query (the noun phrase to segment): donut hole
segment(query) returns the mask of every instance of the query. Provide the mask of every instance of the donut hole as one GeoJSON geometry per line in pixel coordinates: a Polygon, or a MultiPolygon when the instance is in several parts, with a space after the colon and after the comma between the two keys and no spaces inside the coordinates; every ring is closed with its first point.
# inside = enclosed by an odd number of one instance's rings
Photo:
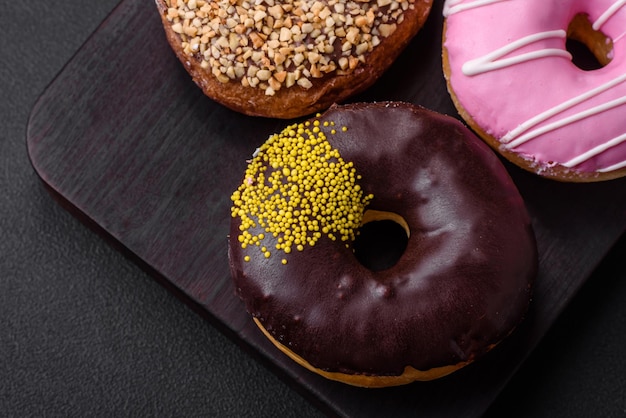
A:
{"type": "Polygon", "coordinates": [[[410,235],[410,231],[406,222],[401,216],[390,212],[369,210],[364,213],[361,227],[360,227],[353,246],[355,256],[362,265],[372,271],[381,271],[393,267],[401,257],[406,249],[410,235]]]}
{"type": "Polygon", "coordinates": [[[600,31],[594,29],[587,14],[577,14],[570,23],[567,30],[566,49],[572,56],[572,62],[579,68],[586,71],[591,71],[602,68],[610,63],[613,57],[613,40],[600,31]]]}

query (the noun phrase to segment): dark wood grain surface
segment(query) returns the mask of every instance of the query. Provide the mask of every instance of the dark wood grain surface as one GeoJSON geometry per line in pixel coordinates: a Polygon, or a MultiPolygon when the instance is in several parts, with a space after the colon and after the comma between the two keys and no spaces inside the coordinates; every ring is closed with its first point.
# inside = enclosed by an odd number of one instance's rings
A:
{"type": "MultiPolygon", "coordinates": [[[[329,412],[352,416],[378,415],[382,410],[399,416],[419,413],[423,416],[478,416],[484,412],[626,228],[626,180],[594,184],[564,184],[542,179],[506,164],[526,201],[533,220],[540,252],[540,271],[529,317],[514,335],[483,360],[447,378],[428,383],[418,383],[398,388],[370,391],[330,382],[306,372],[288,361],[262,337],[234,294],[228,271],[226,240],[231,192],[236,188],[250,154],[269,134],[282,128],[286,121],[246,117],[223,108],[202,95],[167,46],[154,5],[150,1],[124,0],[71,60],[34,106],[28,126],[27,139],[31,162],[44,183],[66,208],[97,230],[218,327],[329,412]]],[[[456,117],[440,70],[441,0],[436,4],[426,25],[395,64],[374,87],[353,100],[406,100],[456,117]]]]}

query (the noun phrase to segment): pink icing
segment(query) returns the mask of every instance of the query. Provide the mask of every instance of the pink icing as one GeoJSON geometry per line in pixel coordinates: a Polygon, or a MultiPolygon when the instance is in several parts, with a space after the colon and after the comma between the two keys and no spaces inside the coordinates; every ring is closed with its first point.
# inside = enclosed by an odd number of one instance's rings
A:
{"type": "Polygon", "coordinates": [[[450,68],[449,83],[459,102],[483,130],[500,141],[502,147],[534,161],[538,170],[557,163],[581,172],[608,172],[626,167],[626,0],[447,0],[444,7],[447,24],[445,46],[448,52],[450,68]],[[584,71],[574,65],[565,47],[567,27],[575,15],[585,12],[594,26],[613,41],[612,61],[600,70],[584,71]]]}

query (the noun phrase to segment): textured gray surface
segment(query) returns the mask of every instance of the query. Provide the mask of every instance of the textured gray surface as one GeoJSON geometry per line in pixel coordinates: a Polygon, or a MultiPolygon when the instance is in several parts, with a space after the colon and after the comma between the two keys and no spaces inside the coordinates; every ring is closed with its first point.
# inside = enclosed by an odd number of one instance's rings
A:
{"type": "MultiPolygon", "coordinates": [[[[169,293],[56,204],[45,191],[29,163],[24,142],[29,112],[39,95],[116,4],[115,0],[93,2],[65,1],[61,4],[38,1],[5,3],[0,18],[4,34],[0,47],[0,167],[0,343],[0,406],[4,416],[135,416],[139,415],[180,416],[317,416],[320,412],[169,293]]],[[[594,416],[617,417],[626,415],[626,356],[622,355],[626,336],[626,250],[624,239],[579,293],[545,339],[489,412],[489,416],[594,416]]]]}

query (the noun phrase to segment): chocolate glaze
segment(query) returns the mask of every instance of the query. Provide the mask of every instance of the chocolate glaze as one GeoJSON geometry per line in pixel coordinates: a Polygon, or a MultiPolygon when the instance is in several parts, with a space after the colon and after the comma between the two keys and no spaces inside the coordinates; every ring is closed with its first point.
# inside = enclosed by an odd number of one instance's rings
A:
{"type": "Polygon", "coordinates": [[[229,252],[231,270],[237,291],[250,313],[258,319],[274,338],[318,369],[353,374],[400,375],[407,365],[424,370],[475,359],[510,333],[521,320],[529,304],[531,288],[537,268],[537,251],[533,230],[523,201],[505,169],[492,151],[456,119],[401,102],[334,106],[319,118],[350,128],[331,137],[331,144],[339,150],[344,160],[353,162],[362,179],[359,184],[375,197],[367,208],[397,213],[407,221],[411,233],[406,250],[397,265],[374,273],[357,262],[352,249],[324,237],[313,247],[289,254],[287,265],[281,264],[281,256],[265,258],[257,251],[243,250],[237,241],[239,218],[233,218],[230,231],[229,252]],[[243,262],[244,255],[252,256],[252,262],[243,262]]]}

